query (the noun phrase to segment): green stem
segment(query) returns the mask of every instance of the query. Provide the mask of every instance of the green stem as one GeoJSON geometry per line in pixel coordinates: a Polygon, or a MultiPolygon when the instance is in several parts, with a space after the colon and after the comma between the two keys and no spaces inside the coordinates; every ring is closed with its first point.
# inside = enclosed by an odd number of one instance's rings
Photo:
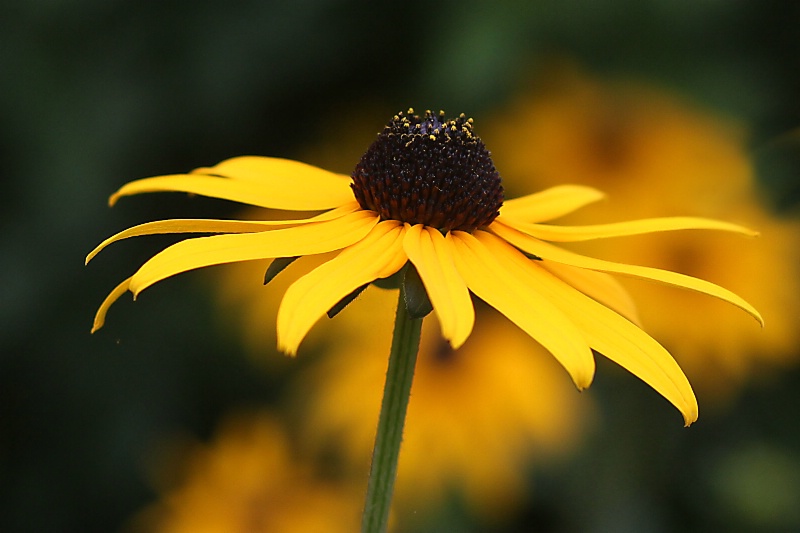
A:
{"type": "Polygon", "coordinates": [[[393,492],[402,435],[419,346],[422,318],[414,318],[408,313],[405,301],[405,292],[402,283],[400,293],[383,398],[374,448],[366,499],[362,521],[362,533],[382,533],[386,532],[393,492]]]}

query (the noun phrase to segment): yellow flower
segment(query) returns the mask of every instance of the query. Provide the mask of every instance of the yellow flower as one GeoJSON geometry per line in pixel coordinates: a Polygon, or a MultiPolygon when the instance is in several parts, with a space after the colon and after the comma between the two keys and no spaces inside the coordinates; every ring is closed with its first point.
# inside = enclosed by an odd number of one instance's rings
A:
{"type": "Polygon", "coordinates": [[[628,369],[678,407],[688,425],[697,418],[697,403],[687,379],[670,354],[629,319],[636,317],[627,294],[607,273],[627,275],[694,290],[733,303],[761,321],[759,313],[742,298],[715,284],[673,272],[605,261],[573,253],[549,242],[572,242],[674,230],[711,229],[755,236],[754,232],[737,225],[701,218],[677,217],[575,227],[544,224],[601,198],[603,194],[590,187],[563,185],[505,202],[500,177],[483,142],[473,132],[472,120],[463,116],[446,121],[443,112],[421,116],[396,114],[360,160],[350,178],[297,162],[263,157],[239,157],[187,174],[148,178],[128,183],[110,198],[112,204],[121,196],[158,191],[181,191],[275,209],[323,212],[304,219],[271,221],[204,220],[163,220],[135,226],[106,240],[87,256],[87,261],[108,244],[127,237],[159,233],[223,233],[181,241],[154,256],[112,291],[97,312],[94,329],[102,327],[108,307],[129,289],[135,296],[156,282],[185,271],[213,265],[266,258],[292,258],[341,250],[338,255],[297,280],[285,293],[277,317],[278,348],[294,355],[306,334],[321,316],[370,283],[394,275],[409,262],[419,275],[440,324],[442,335],[456,350],[470,337],[475,317],[470,292],[503,314],[551,352],[581,390],[591,383],[595,371],[593,349],[628,369]]]}
{"type": "Polygon", "coordinates": [[[296,459],[287,436],[276,419],[268,415],[230,417],[210,445],[196,445],[190,448],[188,454],[180,458],[182,464],[168,466],[184,472],[176,486],[165,488],[162,500],[147,508],[133,519],[129,530],[153,533],[216,533],[220,532],[307,533],[353,532],[358,529],[361,495],[359,490],[324,481],[314,475],[313,467],[296,459]]]}
{"type": "MultiPolygon", "coordinates": [[[[575,447],[591,406],[590,399],[576,395],[556,363],[542,350],[535,350],[526,334],[483,304],[475,309],[478,319],[471,337],[455,352],[438,334],[436,321],[425,321],[417,360],[399,462],[395,502],[402,515],[438,507],[454,490],[464,496],[470,509],[486,515],[499,516],[512,509],[526,491],[526,466],[532,463],[542,464],[564,456],[575,447]]],[[[390,291],[368,289],[354,308],[336,318],[336,332],[345,338],[332,346],[322,359],[307,370],[293,388],[304,430],[302,442],[317,452],[338,451],[349,464],[358,469],[368,466],[380,407],[382,390],[392,329],[391,314],[375,312],[382,309],[390,311],[396,299],[390,291]]]]}
{"type": "Polygon", "coordinates": [[[600,188],[616,201],[626,202],[625,212],[613,211],[618,216],[652,216],[654,210],[685,209],[697,206],[703,209],[736,201],[751,195],[753,188],[753,171],[746,149],[746,129],[733,119],[718,116],[657,87],[631,81],[599,81],[573,68],[565,67],[547,72],[545,87],[522,94],[502,113],[483,124],[483,138],[494,146],[493,159],[503,170],[504,185],[526,191],[568,182],[600,188]],[[505,126],[510,119],[526,123],[525,136],[516,135],[505,126]]]}

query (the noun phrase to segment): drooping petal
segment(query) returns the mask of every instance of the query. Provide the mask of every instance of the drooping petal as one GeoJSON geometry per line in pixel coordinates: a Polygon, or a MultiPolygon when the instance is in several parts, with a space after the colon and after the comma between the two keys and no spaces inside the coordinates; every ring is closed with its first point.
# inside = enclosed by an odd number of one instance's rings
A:
{"type": "Polygon", "coordinates": [[[88,254],[86,258],[86,264],[104,248],[114,242],[132,237],[157,234],[176,233],[250,233],[264,231],[274,227],[298,225],[334,219],[353,212],[359,209],[357,202],[353,201],[340,207],[310,218],[297,220],[251,221],[204,219],[177,219],[157,221],[142,224],[129,228],[110,237],[104,241],[88,254]]]}
{"type": "Polygon", "coordinates": [[[483,232],[476,232],[476,237],[497,260],[505,265],[513,283],[532,285],[571,318],[584,333],[591,347],[622,366],[644,381],[679,409],[688,425],[697,420],[698,408],[697,401],[687,378],[673,357],[657,342],[638,327],[610,309],[579,292],[543,269],[496,236],[483,232]]]}
{"type": "Polygon", "coordinates": [[[294,227],[254,233],[218,235],[188,239],[170,246],[146,262],[134,275],[130,285],[134,296],[151,285],[168,277],[190,270],[218,264],[278,257],[302,256],[328,252],[344,248],[362,239],[379,220],[372,212],[358,211],[336,219],[294,227]]]}
{"type": "Polygon", "coordinates": [[[404,249],[409,259],[417,269],[439,320],[444,338],[449,341],[454,350],[459,348],[469,336],[473,328],[475,317],[474,310],[467,287],[454,264],[452,253],[443,236],[437,229],[419,225],[407,226],[404,241],[404,249]]]}
{"type": "MultiPolygon", "coordinates": [[[[451,247],[457,269],[472,292],[503,314],[546,348],[566,369],[579,389],[589,386],[594,376],[594,359],[588,343],[580,329],[576,326],[572,319],[541,293],[533,283],[516,278],[503,263],[474,236],[468,233],[456,231],[448,233],[447,240],[451,247]]],[[[476,230],[475,234],[484,233],[476,230]]]]}
{"type": "Polygon", "coordinates": [[[606,196],[602,192],[590,187],[577,185],[560,185],[529,195],[505,201],[500,210],[500,219],[507,217],[518,221],[535,222],[541,222],[558,218],[599,200],[606,196]]]}
{"type": "Polygon", "coordinates": [[[598,225],[572,226],[562,226],[546,224],[535,224],[516,221],[509,225],[522,232],[542,240],[560,242],[574,242],[605,238],[627,236],[669,231],[700,229],[705,230],[715,230],[731,232],[753,237],[759,233],[739,225],[711,219],[695,217],[667,217],[662,218],[645,219],[598,225]]]}
{"type": "Polygon", "coordinates": [[[527,252],[535,255],[547,261],[552,261],[581,268],[630,276],[658,282],[691,290],[715,297],[732,304],[745,311],[756,319],[763,327],[763,319],[758,311],[741,297],[730,291],[708,281],[669,271],[653,268],[612,262],[593,258],[574,253],[534,238],[502,223],[495,221],[491,226],[492,231],[515,246],[527,252]]]}
{"type": "Polygon", "coordinates": [[[222,177],[200,174],[181,174],[160,176],[136,180],[126,184],[110,197],[109,202],[112,206],[120,197],[149,192],[185,192],[262,207],[286,210],[324,210],[340,206],[354,199],[348,178],[302,163],[266,158],[247,157],[237,158],[208,169],[199,169],[194,172],[206,171],[229,177],[222,177]]]}
{"type": "Polygon", "coordinates": [[[590,297],[620,314],[635,324],[640,325],[640,318],[635,304],[629,292],[611,275],[604,273],[549,261],[543,261],[538,264],[555,276],[590,297]]]}
{"type": "Polygon", "coordinates": [[[280,305],[277,318],[278,349],[290,355],[295,355],[301,342],[314,323],[334,305],[357,288],[376,279],[390,276],[401,268],[408,259],[403,249],[404,228],[399,222],[388,220],[377,224],[366,237],[345,249],[337,256],[299,279],[288,288],[280,305]]]}
{"type": "Polygon", "coordinates": [[[91,333],[93,333],[100,329],[104,324],[106,315],[108,310],[113,303],[120,298],[123,294],[129,290],[130,283],[132,278],[127,278],[111,291],[102,303],[95,316],[91,333]]]}

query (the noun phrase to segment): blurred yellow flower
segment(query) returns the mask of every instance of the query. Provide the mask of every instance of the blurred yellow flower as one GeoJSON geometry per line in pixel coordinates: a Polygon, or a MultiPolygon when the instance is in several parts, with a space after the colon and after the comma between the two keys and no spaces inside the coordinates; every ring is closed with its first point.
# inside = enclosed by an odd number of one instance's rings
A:
{"type": "MultiPolygon", "coordinates": [[[[463,495],[471,509],[490,515],[500,515],[511,509],[527,489],[526,478],[531,461],[541,464],[566,454],[575,447],[591,406],[590,399],[578,396],[545,350],[532,346],[526,334],[485,305],[477,308],[479,317],[472,335],[462,347],[454,351],[437,333],[434,321],[425,322],[411,394],[398,469],[395,503],[405,510],[431,509],[444,502],[452,489],[463,495]]],[[[306,443],[316,452],[335,450],[357,469],[368,467],[380,404],[392,327],[390,312],[379,313],[375,310],[391,311],[396,299],[390,291],[369,288],[361,297],[358,305],[335,319],[335,330],[342,338],[298,380],[294,387],[306,443]]]]}
{"type": "Polygon", "coordinates": [[[177,486],[166,488],[160,501],[147,508],[133,519],[129,528],[130,532],[167,533],[348,533],[359,530],[361,491],[315,477],[313,468],[297,459],[296,454],[280,424],[270,415],[233,416],[226,421],[211,444],[194,446],[178,467],[185,472],[177,486]]]}
{"type": "Polygon", "coordinates": [[[568,67],[547,75],[549,85],[520,97],[501,115],[485,124],[484,138],[494,146],[493,157],[503,171],[506,186],[522,193],[567,180],[604,189],[612,201],[595,204],[590,212],[571,216],[574,222],[600,217],[607,219],[679,212],[731,220],[760,230],[761,238],[748,244],[746,252],[728,238],[709,239],[697,233],[663,234],[655,239],[619,239],[604,241],[602,247],[581,247],[582,252],[599,253],[623,262],[634,260],[712,280],[745,295],[768,319],[770,326],[760,331],[749,327],[737,316],[711,301],[680,291],[670,291],[656,285],[626,282],[637,296],[643,326],[670,350],[695,384],[705,391],[724,395],[766,362],[786,362],[796,360],[800,334],[796,324],[800,309],[800,222],[776,217],[764,206],[747,149],[745,127],[731,119],[724,119],[655,87],[633,82],[601,82],[568,67]],[[529,124],[524,137],[513,134],[505,125],[510,118],[529,124]]]}
{"type": "Polygon", "coordinates": [[[493,114],[484,125],[483,137],[493,146],[493,158],[502,172],[505,186],[521,193],[563,183],[575,183],[599,188],[626,207],[622,211],[617,203],[610,205],[606,214],[618,217],[651,216],[655,214],[705,210],[706,214],[717,216],[714,207],[752,196],[754,179],[751,163],[745,148],[746,130],[739,122],[714,115],[699,106],[692,105],[661,89],[635,81],[601,82],[567,66],[541,77],[548,81],[536,90],[520,96],[503,112],[493,114]],[[506,126],[511,120],[527,124],[524,137],[506,126]]]}
{"type": "Polygon", "coordinates": [[[714,281],[748,295],[749,300],[768,316],[769,326],[757,333],[739,316],[705,298],[696,298],[694,294],[667,290],[654,284],[628,283],[640,303],[641,323],[671,351],[692,380],[702,391],[720,399],[726,399],[739,385],[775,364],[786,365],[797,361],[797,347],[800,343],[800,331],[797,327],[800,307],[800,221],[779,220],[755,202],[731,206],[731,215],[761,229],[761,236],[744,252],[730,238],[706,239],[699,235],[664,235],[656,240],[636,239],[611,243],[604,252],[618,260],[635,257],[648,262],[714,281]]]}
{"type": "Polygon", "coordinates": [[[113,204],[121,196],[160,191],[188,192],[263,207],[294,211],[323,210],[319,215],[293,220],[167,220],[141,224],[108,238],[87,256],[87,262],[110,243],[130,237],[160,233],[222,233],[180,241],[157,254],[111,292],[97,311],[93,331],[102,326],[109,307],[128,290],[135,296],[157,282],[183,272],[212,265],[276,257],[271,277],[299,256],[341,252],[288,287],[277,313],[278,349],[292,355],[317,320],[373,282],[400,272],[418,274],[437,317],[442,335],[455,350],[469,338],[475,318],[470,292],[496,309],[544,346],[564,367],[580,390],[590,385],[595,372],[593,349],[628,369],[679,408],[687,425],[697,419],[697,401],[686,377],[671,355],[632,321],[636,316],[626,293],[607,273],[626,275],[686,288],[724,300],[762,320],[758,312],[741,297],[715,284],[670,271],[599,260],[550,244],[689,229],[708,229],[755,236],[755,232],[738,225],[703,218],[673,217],[574,227],[546,224],[600,199],[604,195],[591,187],[563,185],[505,201],[500,177],[482,140],[473,133],[472,120],[463,115],[447,121],[443,112],[421,116],[396,114],[357,164],[351,178],[294,161],[262,157],[239,157],[185,174],[147,178],[128,183],[110,197],[113,204]]]}

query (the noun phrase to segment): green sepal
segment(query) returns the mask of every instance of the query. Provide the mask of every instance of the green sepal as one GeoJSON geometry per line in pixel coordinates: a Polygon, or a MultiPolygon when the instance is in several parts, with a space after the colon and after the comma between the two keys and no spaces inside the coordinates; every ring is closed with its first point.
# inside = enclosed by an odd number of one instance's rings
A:
{"type": "Polygon", "coordinates": [[[366,284],[359,287],[343,298],[338,302],[327,312],[327,316],[330,318],[334,317],[361,294],[370,284],[366,284]]]}
{"type": "Polygon", "coordinates": [[[275,258],[270,264],[265,274],[263,284],[266,285],[276,277],[282,271],[299,257],[281,257],[279,258],[275,258]]]}
{"type": "Polygon", "coordinates": [[[420,319],[428,315],[434,309],[430,301],[423,283],[415,267],[410,262],[404,267],[403,283],[406,308],[410,316],[415,319],[420,319]]]}
{"type": "Polygon", "coordinates": [[[372,282],[375,286],[382,289],[393,290],[399,289],[403,279],[404,271],[406,267],[404,266],[392,275],[385,278],[379,278],[372,282]]]}

